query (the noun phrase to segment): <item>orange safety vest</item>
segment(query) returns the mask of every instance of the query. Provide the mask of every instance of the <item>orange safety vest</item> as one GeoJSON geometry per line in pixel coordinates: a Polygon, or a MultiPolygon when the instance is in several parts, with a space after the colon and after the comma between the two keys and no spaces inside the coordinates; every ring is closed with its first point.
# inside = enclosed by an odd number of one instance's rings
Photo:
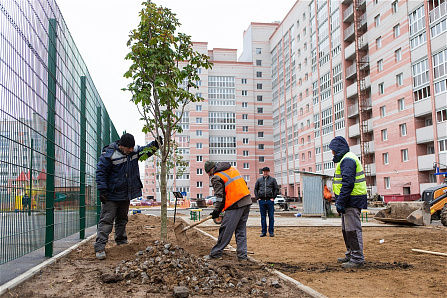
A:
{"type": "Polygon", "coordinates": [[[324,198],[330,202],[331,202],[332,198],[332,194],[331,193],[325,184],[324,189],[324,198]]]}
{"type": "Polygon", "coordinates": [[[227,170],[215,173],[214,175],[218,175],[225,183],[225,194],[226,192],[225,205],[223,211],[244,197],[250,194],[250,192],[245,181],[242,177],[239,171],[235,167],[231,167],[227,170]]]}

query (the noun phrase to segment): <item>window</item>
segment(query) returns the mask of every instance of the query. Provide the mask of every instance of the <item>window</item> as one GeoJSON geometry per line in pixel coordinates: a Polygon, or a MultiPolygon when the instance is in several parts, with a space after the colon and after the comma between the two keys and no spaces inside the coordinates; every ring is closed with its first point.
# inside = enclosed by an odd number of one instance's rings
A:
{"type": "Polygon", "coordinates": [[[381,117],[385,117],[386,115],[386,106],[381,106],[380,109],[380,115],[381,117]]]}
{"type": "Polygon", "coordinates": [[[248,182],[250,181],[250,175],[244,175],[244,180],[248,182]]]}
{"type": "Polygon", "coordinates": [[[196,183],[197,187],[198,188],[203,188],[203,182],[201,181],[197,181],[197,185],[196,183]]]}
{"type": "Polygon", "coordinates": [[[402,52],[400,48],[399,49],[395,51],[395,61],[397,62],[401,61],[402,57],[402,52]]]}
{"type": "Polygon", "coordinates": [[[379,36],[376,40],[376,49],[380,49],[382,46],[381,36],[380,38],[379,36]]]}
{"type": "Polygon", "coordinates": [[[398,87],[403,85],[403,73],[399,73],[401,74],[396,75],[396,84],[398,87]]]}
{"type": "Polygon", "coordinates": [[[197,175],[203,175],[203,169],[201,168],[197,168],[197,175]]]}
{"type": "Polygon", "coordinates": [[[227,112],[209,112],[209,129],[212,130],[235,130],[236,128],[235,121],[236,123],[236,115],[235,113],[227,112]]]}
{"type": "Polygon", "coordinates": [[[199,156],[196,156],[196,161],[201,162],[203,161],[203,157],[201,155],[197,155],[199,156]]]}
{"type": "Polygon", "coordinates": [[[382,129],[384,130],[381,130],[382,141],[387,141],[387,129],[382,129]]]}
{"type": "Polygon", "coordinates": [[[377,71],[380,72],[383,70],[383,59],[382,59],[378,61],[377,64],[377,71]]]}
{"type": "Polygon", "coordinates": [[[403,111],[405,108],[405,99],[403,98],[401,99],[399,99],[398,102],[398,109],[399,111],[403,111]]]}
{"type": "Polygon", "coordinates": [[[263,126],[264,124],[263,120],[262,119],[258,119],[258,124],[259,126],[263,126]]]}
{"type": "Polygon", "coordinates": [[[380,14],[378,15],[374,18],[375,26],[376,27],[378,27],[380,24],[380,14]]]}
{"type": "Polygon", "coordinates": [[[443,140],[438,141],[438,147],[440,152],[442,152],[447,151],[447,139],[443,139],[443,140]]]}
{"type": "Polygon", "coordinates": [[[394,38],[398,38],[396,37],[400,36],[400,24],[397,24],[397,25],[393,27],[394,38]]]}
{"type": "Polygon", "coordinates": [[[257,95],[257,101],[263,101],[263,96],[261,95],[257,95]]]}
{"type": "Polygon", "coordinates": [[[202,149],[203,147],[203,143],[196,143],[196,148],[198,149],[202,149]]]}
{"type": "Polygon", "coordinates": [[[263,113],[263,108],[262,107],[258,107],[257,109],[257,113],[263,113]]]}
{"type": "Polygon", "coordinates": [[[256,77],[260,77],[258,78],[262,77],[262,72],[258,71],[257,73],[256,71],[256,77]]]}
{"type": "Polygon", "coordinates": [[[243,132],[248,132],[248,126],[243,126],[242,129],[243,132]]]}
{"type": "Polygon", "coordinates": [[[196,130],[196,136],[202,136],[202,130],[196,130]]]}
{"type": "Polygon", "coordinates": [[[258,136],[259,138],[263,138],[264,136],[264,132],[258,132],[258,136]]]}
{"type": "Polygon", "coordinates": [[[242,108],[248,108],[248,103],[246,102],[242,102],[242,108]]]}
{"type": "Polygon", "coordinates": [[[308,155],[309,161],[312,157],[312,155],[311,151],[308,151],[308,155]]]}
{"type": "Polygon", "coordinates": [[[384,83],[380,83],[379,85],[378,83],[378,91],[380,95],[383,94],[384,94],[384,83]]]}
{"type": "Polygon", "coordinates": [[[391,7],[393,15],[394,14],[398,12],[398,2],[397,0],[393,2],[392,1],[391,7]]]}
{"type": "Polygon", "coordinates": [[[445,109],[437,111],[437,121],[438,123],[442,122],[447,121],[447,109],[445,109]]]}
{"type": "Polygon", "coordinates": [[[247,84],[247,79],[246,78],[242,78],[241,80],[241,84],[247,84]]]}
{"type": "Polygon", "coordinates": [[[249,144],[249,139],[247,138],[243,138],[243,144],[249,144]]]}
{"type": "Polygon", "coordinates": [[[196,105],[196,111],[202,111],[202,106],[200,105],[196,105]]]}
{"type": "Polygon", "coordinates": [[[258,149],[260,150],[264,150],[265,147],[264,144],[258,144],[258,149]]]}
{"type": "Polygon", "coordinates": [[[402,136],[406,136],[407,134],[407,130],[406,123],[399,125],[400,131],[400,135],[402,136]]]}
{"type": "Polygon", "coordinates": [[[242,118],[243,120],[247,120],[248,118],[248,114],[242,114],[242,118]]]}
{"type": "Polygon", "coordinates": [[[242,96],[247,96],[248,95],[248,91],[246,90],[242,90],[241,92],[242,96]]]}
{"type": "Polygon", "coordinates": [[[402,151],[401,149],[402,162],[405,162],[409,161],[408,150],[409,149],[403,149],[402,151]]]}
{"type": "Polygon", "coordinates": [[[265,157],[263,156],[259,156],[259,162],[261,162],[261,163],[265,162],[265,157]]]}
{"type": "Polygon", "coordinates": [[[384,165],[388,165],[389,163],[389,155],[388,153],[384,153],[382,154],[383,158],[383,163],[384,165]]]}
{"type": "Polygon", "coordinates": [[[243,163],[243,168],[245,169],[249,169],[249,163],[243,163]]]}
{"type": "Polygon", "coordinates": [[[243,156],[246,157],[250,156],[249,155],[249,151],[248,150],[244,150],[243,152],[243,156]]]}
{"type": "Polygon", "coordinates": [[[262,52],[261,48],[256,48],[256,54],[261,54],[262,52]]]}
{"type": "Polygon", "coordinates": [[[196,119],[196,123],[199,124],[203,123],[202,122],[202,118],[201,117],[197,117],[196,119]]]}
{"type": "Polygon", "coordinates": [[[256,65],[258,66],[262,66],[262,60],[256,60],[256,65]]]}
{"type": "Polygon", "coordinates": [[[257,89],[260,90],[262,89],[262,84],[260,83],[257,84],[257,89]]]}
{"type": "Polygon", "coordinates": [[[389,189],[391,188],[390,183],[390,177],[384,177],[384,185],[385,189],[389,189]]]}

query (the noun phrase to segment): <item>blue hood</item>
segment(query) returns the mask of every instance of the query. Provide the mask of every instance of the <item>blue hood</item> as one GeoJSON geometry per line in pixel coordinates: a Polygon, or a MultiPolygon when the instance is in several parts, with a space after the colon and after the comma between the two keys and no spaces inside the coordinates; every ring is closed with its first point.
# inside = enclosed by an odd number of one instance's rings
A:
{"type": "Polygon", "coordinates": [[[337,136],[330,142],[329,147],[329,148],[335,152],[334,158],[333,159],[334,163],[338,163],[345,154],[350,151],[349,146],[347,142],[343,137],[339,136],[337,136]]]}

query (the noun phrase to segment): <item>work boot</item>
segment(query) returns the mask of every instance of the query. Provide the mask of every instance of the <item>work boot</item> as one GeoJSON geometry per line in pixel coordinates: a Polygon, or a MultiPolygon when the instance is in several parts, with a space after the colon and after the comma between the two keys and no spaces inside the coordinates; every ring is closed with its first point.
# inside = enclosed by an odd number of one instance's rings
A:
{"type": "Polygon", "coordinates": [[[345,263],[350,261],[350,257],[346,256],[342,258],[338,258],[337,261],[339,263],[345,263]]]}
{"type": "Polygon", "coordinates": [[[100,251],[96,252],[96,257],[98,260],[102,260],[106,259],[106,255],[105,251],[100,251]]]}
{"type": "Polygon", "coordinates": [[[208,260],[213,260],[222,259],[222,256],[218,257],[213,257],[209,255],[205,255],[203,258],[203,259],[208,260]]]}
{"type": "Polygon", "coordinates": [[[265,237],[267,235],[263,233],[262,234],[261,232],[260,237],[265,237]]]}
{"type": "Polygon", "coordinates": [[[273,237],[274,237],[274,234],[272,233],[268,236],[273,237]]]}
{"type": "Polygon", "coordinates": [[[244,263],[248,262],[248,258],[238,258],[238,261],[244,263]]]}
{"type": "Polygon", "coordinates": [[[364,267],[364,263],[356,263],[349,261],[344,263],[343,262],[342,267],[346,269],[351,269],[360,268],[364,267]]]}

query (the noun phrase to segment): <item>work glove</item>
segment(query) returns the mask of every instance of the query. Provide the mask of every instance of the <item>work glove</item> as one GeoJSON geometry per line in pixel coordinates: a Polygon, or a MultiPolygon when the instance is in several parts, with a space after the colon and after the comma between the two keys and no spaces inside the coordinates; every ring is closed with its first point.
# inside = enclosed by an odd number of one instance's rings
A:
{"type": "Polygon", "coordinates": [[[337,204],[335,204],[337,212],[340,214],[344,214],[346,211],[345,212],[345,207],[341,206],[337,204]]]}
{"type": "Polygon", "coordinates": [[[108,198],[108,196],[107,192],[100,192],[100,199],[101,203],[105,204],[108,198]]]}
{"type": "Polygon", "coordinates": [[[209,214],[211,215],[213,219],[218,218],[220,216],[220,212],[217,210],[212,210],[214,211],[209,214]]]}
{"type": "Polygon", "coordinates": [[[160,148],[163,144],[163,140],[162,136],[158,136],[156,139],[157,144],[157,148],[160,148]]]}

